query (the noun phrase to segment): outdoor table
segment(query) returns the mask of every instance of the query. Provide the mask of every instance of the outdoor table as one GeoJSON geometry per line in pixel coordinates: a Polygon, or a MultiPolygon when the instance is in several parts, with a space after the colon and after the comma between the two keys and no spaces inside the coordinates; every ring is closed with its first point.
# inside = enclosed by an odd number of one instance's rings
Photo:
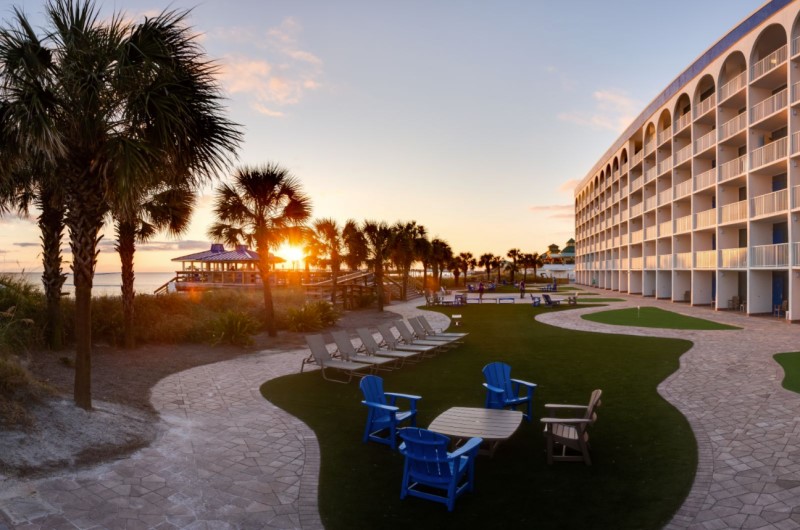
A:
{"type": "Polygon", "coordinates": [[[491,409],[467,407],[453,407],[438,415],[429,426],[430,430],[453,437],[456,444],[460,441],[474,437],[481,437],[487,447],[480,451],[484,454],[493,455],[499,443],[509,438],[517,429],[521,423],[523,416],[521,411],[491,409]]]}

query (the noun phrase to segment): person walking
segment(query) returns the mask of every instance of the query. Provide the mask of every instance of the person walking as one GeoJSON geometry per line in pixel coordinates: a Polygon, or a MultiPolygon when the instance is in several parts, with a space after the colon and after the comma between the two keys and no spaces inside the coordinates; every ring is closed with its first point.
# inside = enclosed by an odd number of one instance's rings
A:
{"type": "Polygon", "coordinates": [[[481,302],[482,304],[482,299],[484,292],[484,285],[482,281],[480,282],[479,283],[478,289],[479,295],[479,299],[481,302]]]}
{"type": "Polygon", "coordinates": [[[524,299],[525,291],[525,285],[524,281],[520,281],[519,284],[520,295],[520,299],[524,299]]]}

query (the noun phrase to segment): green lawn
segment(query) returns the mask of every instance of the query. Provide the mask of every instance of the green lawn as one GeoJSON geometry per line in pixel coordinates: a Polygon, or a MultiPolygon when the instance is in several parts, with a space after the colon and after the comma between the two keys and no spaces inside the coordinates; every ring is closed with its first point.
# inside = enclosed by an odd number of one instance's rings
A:
{"type": "Polygon", "coordinates": [[[452,514],[442,505],[418,499],[399,500],[403,458],[384,445],[360,443],[367,412],[356,382],[344,385],[323,381],[319,373],[295,374],[267,382],[260,388],[266,398],[303,420],[317,433],[322,453],[319,503],[324,525],[329,529],[412,527],[416,529],[469,528],[574,528],[657,529],[667,522],[689,491],[696,467],[696,445],[689,426],[682,415],[658,395],[655,387],[678,367],[680,355],[690,347],[689,341],[578,332],[544,325],[533,320],[537,312],[567,310],[535,308],[527,305],[471,305],[452,309],[462,315],[462,330],[472,333],[460,348],[384,375],[386,390],[422,395],[418,425],[427,426],[435,416],[452,406],[483,406],[482,366],[497,359],[512,364],[514,377],[538,383],[534,412],[536,418],[542,417],[544,403],[585,403],[595,387],[605,391],[598,421],[592,431],[593,467],[577,463],[546,464],[540,422],[524,423],[517,433],[500,447],[493,458],[479,457],[476,467],[476,491],[460,498],[452,514]]]}
{"type": "Polygon", "coordinates": [[[593,297],[590,299],[583,299],[581,294],[578,298],[578,303],[589,304],[600,303],[617,302],[621,302],[625,299],[615,298],[609,298],[593,297]]]}
{"type": "Polygon", "coordinates": [[[774,355],[774,359],[781,365],[784,371],[784,378],[782,382],[782,387],[800,394],[800,352],[787,352],[774,355]]]}
{"type": "MultiPolygon", "coordinates": [[[[672,329],[701,330],[731,330],[740,328],[702,319],[687,316],[653,307],[644,307],[640,308],[630,308],[594,313],[582,316],[583,319],[601,323],[614,325],[672,329]]],[[[593,298],[592,302],[599,301],[593,298]]]]}

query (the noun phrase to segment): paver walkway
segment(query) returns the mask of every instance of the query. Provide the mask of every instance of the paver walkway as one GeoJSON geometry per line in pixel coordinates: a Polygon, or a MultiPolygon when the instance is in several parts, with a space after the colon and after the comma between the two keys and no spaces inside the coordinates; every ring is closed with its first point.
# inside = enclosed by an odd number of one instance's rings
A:
{"type": "Polygon", "coordinates": [[[737,528],[760,529],[781,529],[800,528],[800,395],[782,388],[783,371],[772,357],[776,353],[800,350],[800,327],[769,317],[749,317],[737,312],[714,312],[709,309],[613,293],[615,297],[625,298],[627,302],[610,304],[610,307],[540,314],[538,320],[552,325],[597,332],[683,338],[693,341],[695,345],[681,357],[679,370],[659,385],[658,391],[688,418],[697,440],[699,452],[699,467],[690,494],[667,528],[701,530],[737,528]],[[580,318],[584,313],[636,306],[651,306],[742,327],[742,330],[701,331],[619,327],[592,322],[580,318]]]}
{"type": "MultiPolygon", "coordinates": [[[[317,509],[319,452],[315,437],[306,425],[265,401],[257,390],[263,381],[297,371],[305,350],[280,353],[265,353],[195,368],[165,378],[152,389],[152,402],[161,414],[162,435],[149,447],[119,461],[40,480],[0,482],[0,509],[11,521],[11,528],[29,529],[170,528],[208,529],[249,528],[322,528],[317,509]]],[[[609,308],[587,308],[540,314],[539,320],[554,325],[599,332],[687,338],[696,344],[682,356],[679,370],[659,386],[659,391],[687,417],[698,440],[700,463],[691,493],[668,527],[710,530],[726,528],[800,529],[800,395],[781,389],[782,370],[772,358],[773,353],[800,350],[800,328],[769,318],[758,318],[613,293],[628,301],[612,304],[610,308],[649,305],[744,327],[738,331],[697,331],[623,328],[582,320],[579,315],[609,308]]],[[[389,307],[405,317],[419,313],[414,303],[389,307]]],[[[443,314],[429,313],[437,326],[447,323],[443,314]]]]}

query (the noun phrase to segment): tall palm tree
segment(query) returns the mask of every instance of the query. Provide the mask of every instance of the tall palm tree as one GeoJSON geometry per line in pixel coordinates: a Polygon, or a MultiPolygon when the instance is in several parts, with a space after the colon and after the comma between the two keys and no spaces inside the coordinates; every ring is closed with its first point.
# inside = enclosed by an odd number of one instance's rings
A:
{"type": "Polygon", "coordinates": [[[407,297],[408,283],[412,265],[417,259],[418,240],[424,236],[425,232],[425,228],[421,225],[417,225],[416,221],[411,221],[405,223],[399,222],[392,226],[394,234],[394,243],[391,253],[391,260],[401,275],[401,298],[406,301],[407,297]]]}
{"type": "Polygon", "coordinates": [[[207,181],[226,166],[241,137],[237,126],[223,117],[221,95],[213,67],[185,23],[187,12],[167,11],[133,24],[119,14],[101,20],[99,10],[91,0],[52,0],[46,4],[46,38],[40,39],[22,11],[15,11],[15,27],[0,29],[0,97],[9,103],[10,122],[16,127],[27,151],[34,156],[42,156],[59,168],[59,179],[64,191],[65,223],[69,232],[75,288],[75,325],[76,347],[74,400],[79,407],[91,408],[91,295],[101,230],[112,203],[126,204],[120,198],[161,182],[166,174],[176,183],[187,180],[198,182],[207,181]],[[21,82],[25,70],[32,72],[35,82],[21,82]]]}
{"type": "Polygon", "coordinates": [[[497,284],[500,284],[501,280],[501,272],[503,261],[500,256],[494,255],[491,261],[491,269],[497,271],[497,284]]]}
{"type": "Polygon", "coordinates": [[[446,269],[452,271],[454,278],[454,286],[458,287],[459,280],[461,275],[463,258],[459,255],[452,257],[447,264],[446,269]]]}
{"type": "Polygon", "coordinates": [[[330,300],[332,305],[336,303],[337,283],[339,274],[346,250],[342,229],[334,219],[330,218],[322,218],[314,221],[311,227],[310,234],[310,239],[314,242],[313,246],[316,250],[316,254],[321,263],[331,268],[331,273],[332,287],[330,300]]]}
{"type": "Polygon", "coordinates": [[[521,257],[522,253],[520,249],[516,248],[512,248],[507,252],[506,256],[512,259],[511,266],[509,267],[510,273],[510,280],[512,284],[515,282],[515,275],[517,268],[517,260],[521,257]]]}
{"type": "Polygon", "coordinates": [[[362,226],[362,232],[367,245],[368,254],[367,261],[373,269],[378,309],[381,313],[384,309],[385,302],[384,283],[383,285],[385,263],[388,261],[393,243],[393,232],[390,226],[385,222],[380,222],[369,220],[365,220],[362,226]]]}
{"type": "Polygon", "coordinates": [[[428,238],[427,231],[424,227],[420,225],[420,229],[414,243],[415,248],[416,260],[421,263],[423,271],[423,291],[427,291],[430,287],[428,279],[428,270],[431,264],[432,252],[431,242],[428,238]]]}
{"type": "Polygon", "coordinates": [[[213,210],[217,221],[209,228],[208,233],[211,238],[233,245],[244,244],[255,249],[259,256],[258,268],[262,281],[265,312],[264,318],[269,337],[278,336],[269,276],[270,268],[270,253],[302,228],[311,215],[311,201],[304,193],[298,180],[290,174],[288,170],[274,163],[269,163],[262,167],[239,167],[232,178],[233,182],[224,184],[217,190],[213,210]]]}
{"type": "Polygon", "coordinates": [[[478,266],[485,268],[487,282],[490,278],[491,269],[493,265],[493,261],[495,257],[492,253],[485,253],[480,256],[478,262],[478,266]]]}
{"type": "Polygon", "coordinates": [[[461,252],[459,254],[461,271],[463,272],[464,278],[464,285],[466,286],[468,274],[468,270],[474,270],[477,265],[477,261],[476,260],[471,252],[461,252]]]}
{"type": "Polygon", "coordinates": [[[134,258],[137,242],[146,243],[159,232],[165,231],[172,236],[177,236],[185,232],[188,227],[196,198],[187,185],[163,189],[152,193],[144,197],[136,216],[115,220],[116,243],[115,248],[121,259],[121,295],[123,311],[123,326],[124,348],[131,349],[135,347],[134,323],[134,279],[134,258]]]}
{"type": "Polygon", "coordinates": [[[430,262],[432,269],[432,273],[435,290],[440,287],[442,274],[448,262],[452,259],[453,253],[451,247],[443,240],[439,238],[434,238],[431,242],[431,258],[430,262]]]}
{"type": "Polygon", "coordinates": [[[351,219],[347,221],[342,229],[342,235],[346,251],[344,258],[344,262],[350,271],[356,271],[367,259],[368,253],[367,242],[360,226],[355,220],[351,219]]]}

